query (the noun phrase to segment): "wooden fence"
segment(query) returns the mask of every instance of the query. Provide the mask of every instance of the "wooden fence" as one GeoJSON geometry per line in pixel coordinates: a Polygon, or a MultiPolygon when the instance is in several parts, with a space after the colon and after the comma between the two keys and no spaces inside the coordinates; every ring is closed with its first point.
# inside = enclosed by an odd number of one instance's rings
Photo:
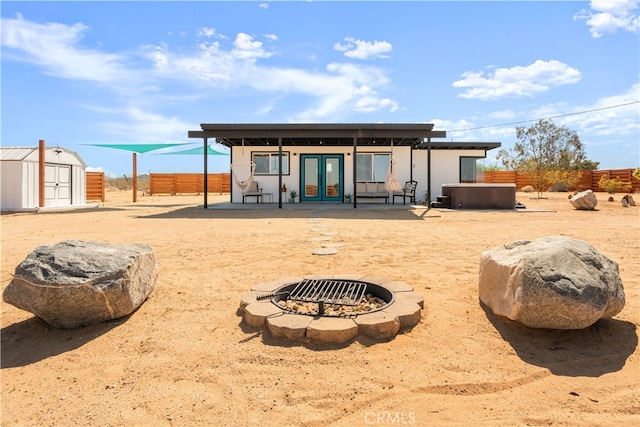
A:
{"type": "MultiPolygon", "coordinates": [[[[611,179],[616,178],[625,183],[632,183],[632,188],[631,192],[640,192],[640,180],[636,179],[632,176],[634,169],[620,169],[616,170],[583,171],[582,176],[578,184],[572,190],[579,188],[583,190],[590,189],[595,192],[605,192],[599,187],[598,183],[603,175],[611,179]]],[[[516,171],[485,171],[478,174],[478,182],[491,183],[515,183],[518,190],[528,185],[532,185],[531,181],[525,173],[516,171]]]]}
{"type": "Polygon", "coordinates": [[[103,202],[105,201],[105,177],[103,172],[85,172],[86,178],[86,201],[95,201],[99,200],[103,202]]]}
{"type": "MultiPolygon", "coordinates": [[[[165,174],[157,173],[150,173],[150,194],[171,194],[194,193],[202,193],[204,190],[204,183],[203,174],[189,173],[169,173],[165,174]]],[[[220,173],[216,174],[208,174],[208,193],[230,193],[231,187],[231,178],[230,173],[220,173]]]]}

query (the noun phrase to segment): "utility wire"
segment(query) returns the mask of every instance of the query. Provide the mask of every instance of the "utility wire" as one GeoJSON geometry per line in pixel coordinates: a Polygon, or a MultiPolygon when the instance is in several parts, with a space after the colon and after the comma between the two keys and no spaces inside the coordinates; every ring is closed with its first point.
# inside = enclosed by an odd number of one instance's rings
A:
{"type": "Polygon", "coordinates": [[[507,126],[519,124],[536,121],[542,120],[546,120],[576,115],[599,111],[621,107],[640,103],[640,100],[622,104],[594,109],[577,112],[558,115],[540,119],[532,119],[514,122],[494,125],[490,125],[477,127],[460,129],[449,130],[446,132],[455,132],[475,130],[497,127],[507,126]]]}

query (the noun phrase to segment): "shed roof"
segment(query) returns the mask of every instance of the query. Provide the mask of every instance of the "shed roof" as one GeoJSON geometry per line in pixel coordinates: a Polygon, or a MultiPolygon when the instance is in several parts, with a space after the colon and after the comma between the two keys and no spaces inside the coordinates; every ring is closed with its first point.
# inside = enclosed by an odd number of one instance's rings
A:
{"type": "MultiPolygon", "coordinates": [[[[38,162],[38,153],[39,147],[35,146],[2,146],[0,149],[0,160],[5,161],[15,161],[38,162]]],[[[61,160],[65,164],[74,164],[86,167],[86,165],[77,152],[69,150],[59,146],[46,146],[45,151],[47,154],[47,162],[57,163],[61,160]]]]}
{"type": "Polygon", "coordinates": [[[37,149],[37,147],[0,147],[0,160],[5,161],[20,161],[24,160],[27,156],[37,149]]]}

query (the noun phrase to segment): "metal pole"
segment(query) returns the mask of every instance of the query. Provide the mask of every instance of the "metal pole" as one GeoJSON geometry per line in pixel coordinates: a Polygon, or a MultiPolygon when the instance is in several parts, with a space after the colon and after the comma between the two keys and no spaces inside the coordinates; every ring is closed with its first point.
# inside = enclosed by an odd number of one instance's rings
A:
{"type": "Polygon", "coordinates": [[[203,137],[204,147],[204,160],[203,158],[204,174],[203,178],[204,180],[204,204],[203,208],[207,210],[208,204],[208,137],[203,137]]]}
{"type": "Polygon", "coordinates": [[[353,209],[357,208],[357,152],[357,137],[354,137],[353,140],[353,196],[353,209]]]}
{"type": "Polygon", "coordinates": [[[279,198],[279,209],[283,208],[282,207],[282,190],[281,192],[282,184],[282,138],[280,137],[278,138],[279,154],[279,186],[278,190],[279,198]]]}
{"type": "Polygon", "coordinates": [[[427,208],[428,210],[431,206],[431,199],[432,195],[431,188],[431,169],[432,171],[431,164],[431,138],[429,137],[427,138],[428,148],[428,172],[427,179],[428,183],[427,190],[427,208]]]}

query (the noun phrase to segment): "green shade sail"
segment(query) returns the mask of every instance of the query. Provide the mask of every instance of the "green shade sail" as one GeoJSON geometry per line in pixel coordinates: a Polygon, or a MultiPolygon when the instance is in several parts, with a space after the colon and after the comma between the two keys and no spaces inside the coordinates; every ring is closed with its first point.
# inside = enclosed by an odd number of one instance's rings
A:
{"type": "MultiPolygon", "coordinates": [[[[160,155],[170,155],[174,154],[179,155],[204,155],[204,148],[201,146],[196,148],[180,151],[167,152],[159,153],[153,153],[160,155]]],[[[217,151],[212,149],[211,146],[207,145],[207,155],[228,155],[230,154],[217,151]]]]}
{"type": "Polygon", "coordinates": [[[86,144],[86,145],[98,147],[117,149],[133,152],[140,154],[165,148],[183,145],[186,145],[183,143],[159,143],[157,144],[86,144]]]}

